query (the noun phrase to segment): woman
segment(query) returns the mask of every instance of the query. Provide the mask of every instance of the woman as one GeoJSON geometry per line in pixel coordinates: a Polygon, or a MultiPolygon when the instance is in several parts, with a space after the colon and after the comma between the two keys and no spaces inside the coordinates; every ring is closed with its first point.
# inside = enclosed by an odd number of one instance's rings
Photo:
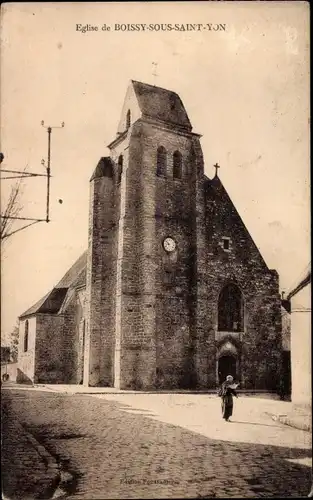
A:
{"type": "Polygon", "coordinates": [[[222,399],[222,413],[223,417],[227,423],[229,420],[230,416],[232,416],[233,408],[233,395],[237,397],[238,398],[235,388],[236,387],[234,384],[233,378],[231,375],[226,376],[226,380],[222,385],[219,392],[219,395],[222,399]]]}

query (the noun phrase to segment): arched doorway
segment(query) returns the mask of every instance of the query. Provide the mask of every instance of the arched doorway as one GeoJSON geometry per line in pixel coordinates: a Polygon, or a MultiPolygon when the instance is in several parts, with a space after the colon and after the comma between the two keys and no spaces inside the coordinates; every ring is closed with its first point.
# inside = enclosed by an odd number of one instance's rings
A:
{"type": "Polygon", "coordinates": [[[218,360],[218,376],[219,384],[222,384],[226,379],[227,375],[232,375],[235,380],[236,376],[236,357],[230,354],[226,354],[221,356],[218,360]]]}

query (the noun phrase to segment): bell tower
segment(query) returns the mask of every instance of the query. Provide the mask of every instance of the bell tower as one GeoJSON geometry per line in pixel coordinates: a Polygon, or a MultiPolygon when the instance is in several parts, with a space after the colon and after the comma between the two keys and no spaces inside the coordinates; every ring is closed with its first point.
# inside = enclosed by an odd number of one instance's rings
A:
{"type": "MultiPolygon", "coordinates": [[[[114,171],[110,184],[111,236],[110,243],[110,276],[108,289],[101,277],[92,282],[91,289],[99,302],[96,309],[101,317],[101,327],[95,329],[96,336],[91,333],[89,346],[101,344],[102,354],[98,355],[95,346],[93,385],[107,380],[107,384],[122,389],[180,388],[195,385],[201,378],[201,324],[201,287],[198,283],[201,269],[205,266],[204,178],[202,153],[198,134],[192,133],[192,127],[182,101],[175,92],[131,80],[127,91],[115,139],[109,144],[110,154],[109,161],[114,171]],[[98,284],[103,281],[103,290],[99,291],[98,284]],[[107,319],[102,315],[101,310],[106,311],[107,319]]],[[[106,239],[103,234],[96,246],[99,257],[105,250],[106,239]]],[[[94,211],[101,210],[99,203],[94,203],[94,211]]],[[[91,318],[90,324],[99,324],[91,318]]]]}
{"type": "Polygon", "coordinates": [[[197,302],[197,225],[200,218],[198,186],[203,176],[203,164],[198,135],[194,134],[185,109],[178,95],[170,91],[138,82],[132,81],[127,92],[116,139],[109,145],[111,157],[121,172],[117,195],[118,214],[115,313],[114,384],[117,388],[147,389],[152,388],[178,388],[190,385],[195,363],[195,330],[197,302]]]}

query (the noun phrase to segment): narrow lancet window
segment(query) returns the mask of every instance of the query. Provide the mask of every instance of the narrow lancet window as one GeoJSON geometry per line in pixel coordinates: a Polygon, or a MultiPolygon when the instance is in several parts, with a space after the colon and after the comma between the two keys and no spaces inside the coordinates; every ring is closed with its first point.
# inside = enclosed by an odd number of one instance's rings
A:
{"type": "Polygon", "coordinates": [[[128,129],[131,125],[131,111],[129,110],[127,111],[126,120],[126,129],[128,129]]]}
{"type": "Polygon", "coordinates": [[[24,352],[27,352],[28,350],[28,345],[29,329],[29,323],[27,319],[25,323],[24,340],[24,352]]]}
{"type": "Polygon", "coordinates": [[[182,177],[182,156],[180,152],[179,151],[175,151],[173,155],[173,178],[176,179],[181,179],[182,177]]]}
{"type": "Polygon", "coordinates": [[[120,185],[122,177],[123,165],[123,155],[120,155],[118,159],[118,184],[120,185]]]}
{"type": "Polygon", "coordinates": [[[167,165],[167,154],[166,149],[162,146],[160,146],[157,151],[157,175],[159,176],[166,177],[167,165]]]}

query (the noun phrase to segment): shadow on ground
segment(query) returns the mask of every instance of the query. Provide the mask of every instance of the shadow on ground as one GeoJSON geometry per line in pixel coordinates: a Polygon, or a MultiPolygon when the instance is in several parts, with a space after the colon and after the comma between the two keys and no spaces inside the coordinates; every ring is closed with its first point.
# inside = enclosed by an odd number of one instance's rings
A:
{"type": "MultiPolygon", "coordinates": [[[[311,487],[311,468],[287,460],[308,457],[309,450],[210,439],[206,437],[183,428],[153,420],[141,410],[136,414],[126,412],[128,405],[78,394],[69,397],[59,393],[7,390],[3,399],[20,421],[46,448],[75,479],[69,487],[68,497],[86,499],[121,498],[155,498],[274,497],[286,498],[297,497],[307,497],[311,487]]],[[[2,472],[4,494],[10,491],[14,469],[10,460],[4,460],[2,472]]],[[[3,454],[12,457],[15,451],[5,439],[3,445],[3,454]]],[[[18,490],[10,499],[24,498],[18,490]]],[[[235,421],[247,425],[267,425],[262,424],[235,421]]],[[[27,483],[29,479],[26,468],[24,479],[27,483]]],[[[3,432],[5,436],[7,423],[3,422],[3,432]]],[[[18,488],[22,481],[14,481],[18,488]]]]}

